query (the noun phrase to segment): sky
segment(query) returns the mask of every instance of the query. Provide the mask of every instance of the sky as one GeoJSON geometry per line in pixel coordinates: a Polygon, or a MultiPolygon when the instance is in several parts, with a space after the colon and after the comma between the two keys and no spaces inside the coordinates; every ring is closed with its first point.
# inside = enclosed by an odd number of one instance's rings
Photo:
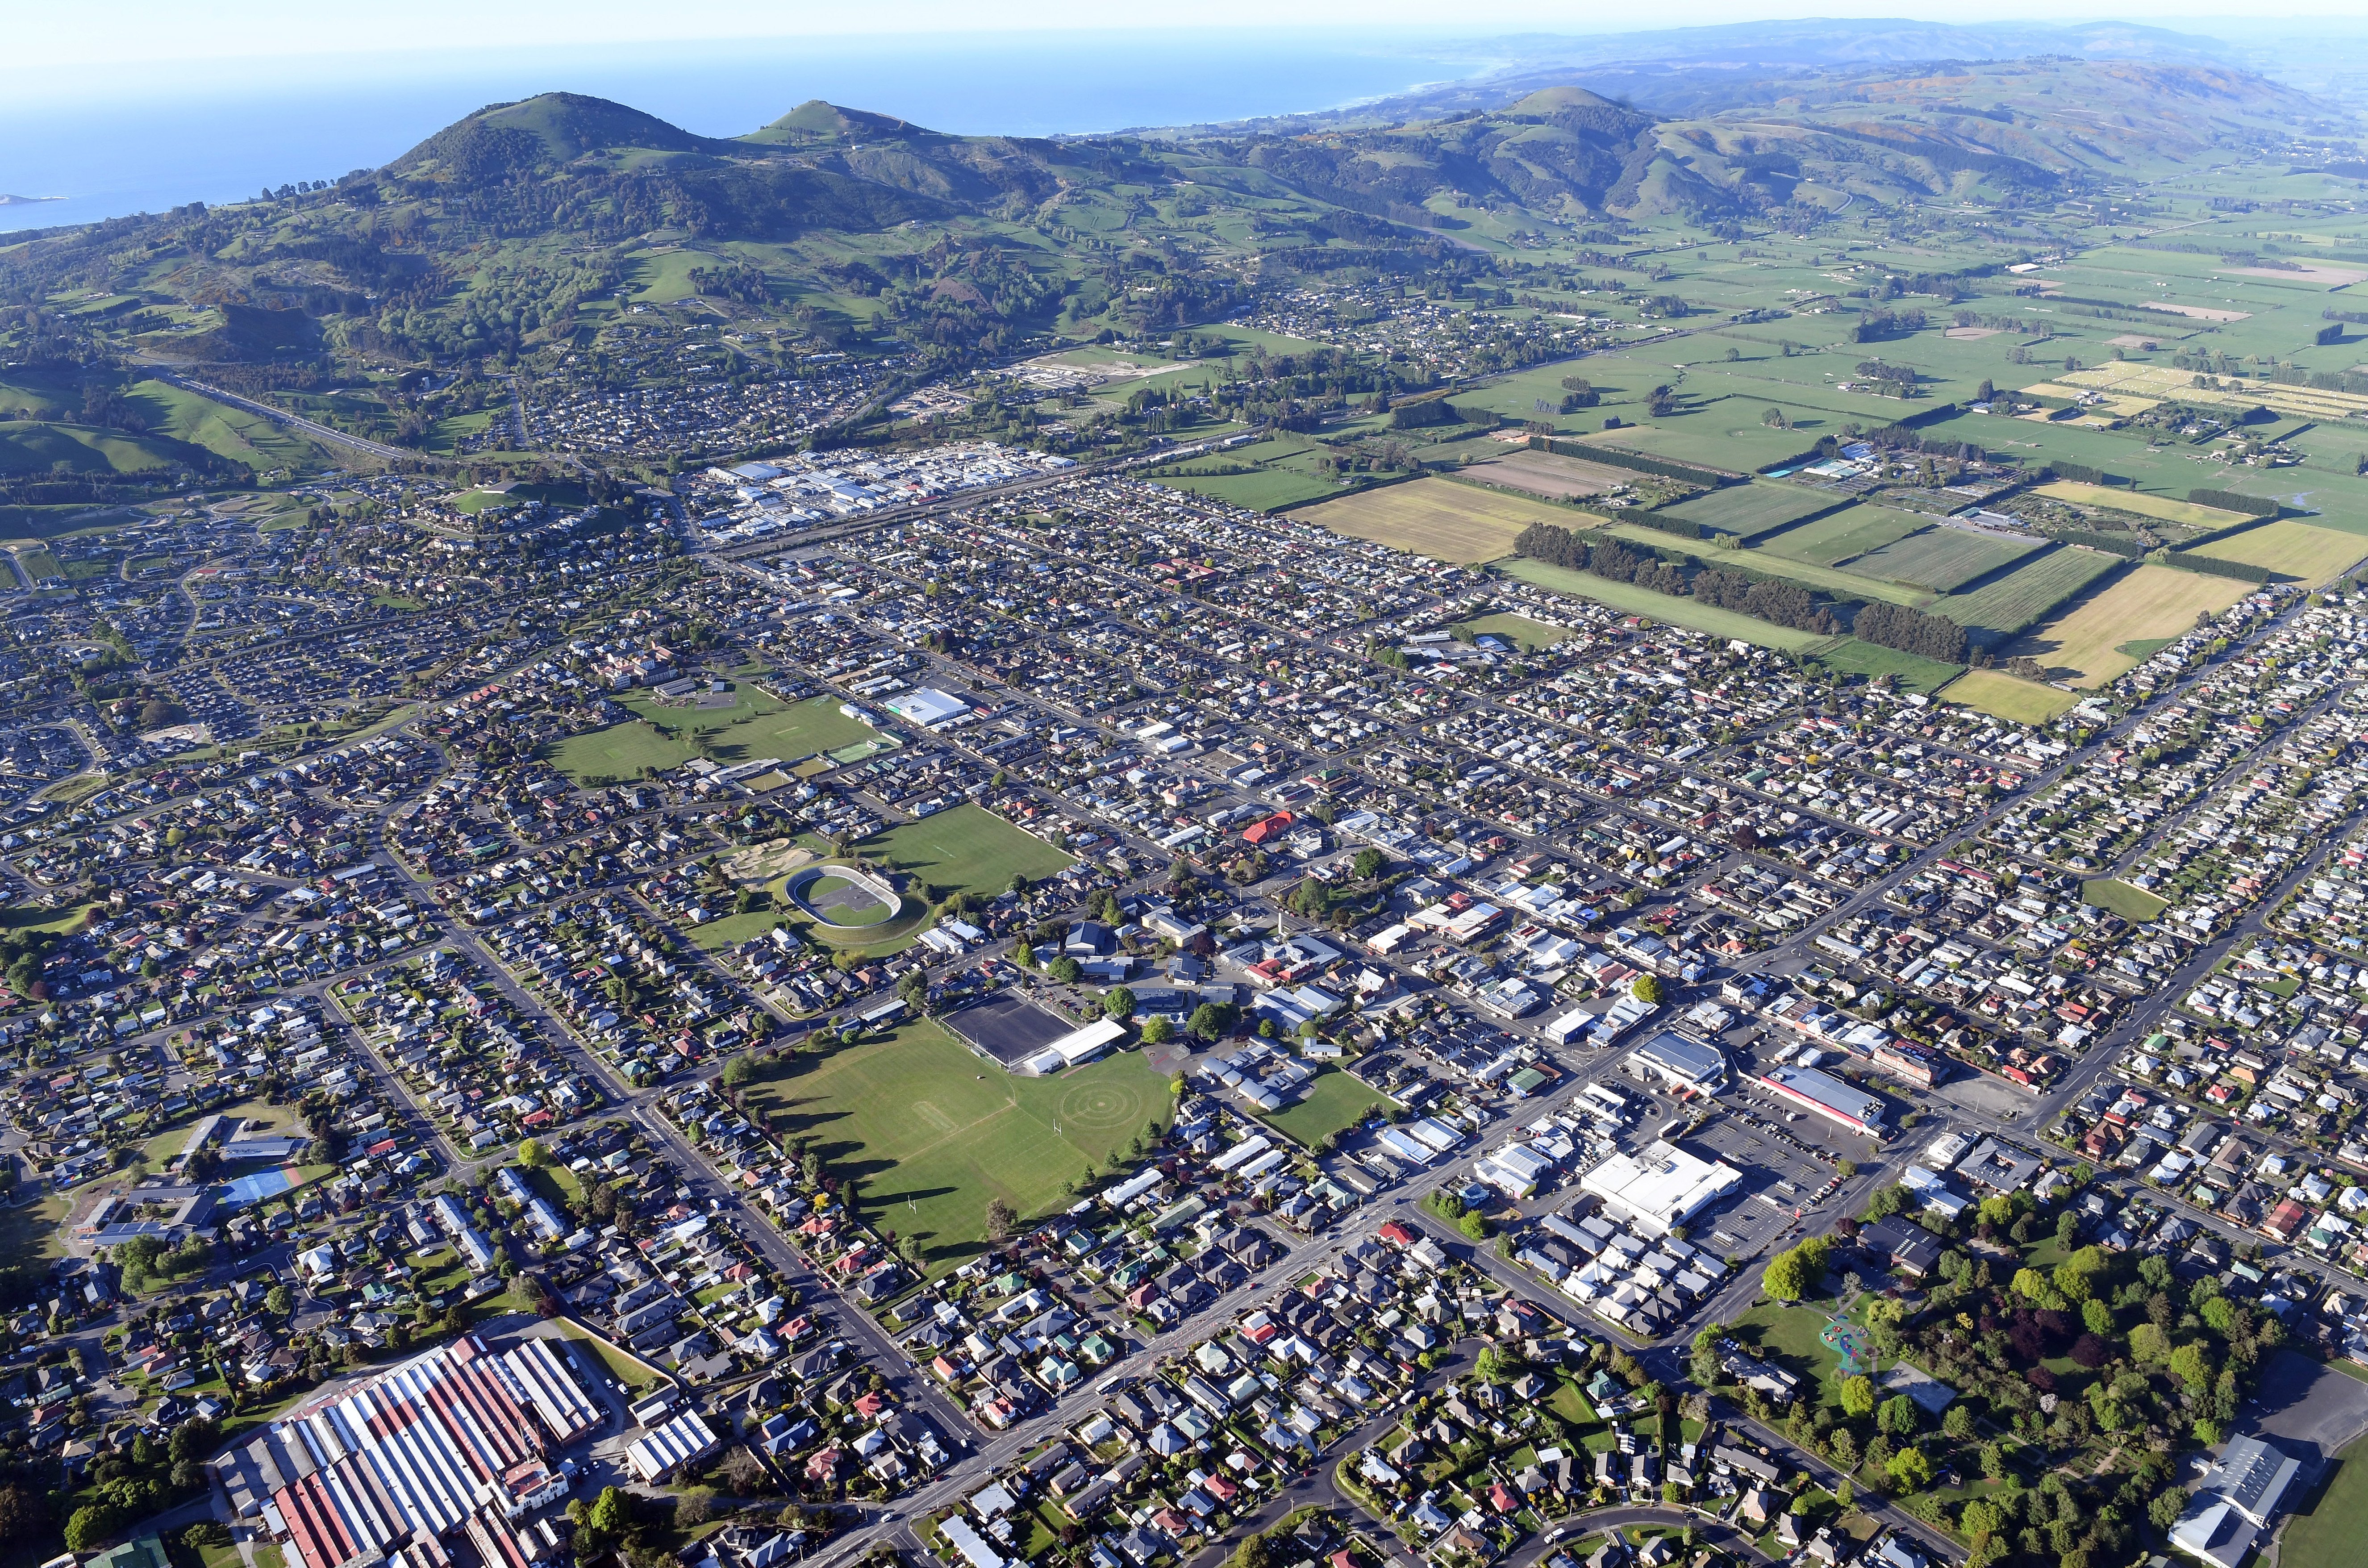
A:
{"type": "MultiPolygon", "coordinates": [[[[112,0],[101,9],[20,2],[6,7],[0,81],[30,90],[64,89],[131,77],[165,81],[221,62],[343,55],[396,64],[406,55],[424,61],[487,49],[887,33],[1005,32],[1144,28],[1350,28],[1444,33],[1436,0],[1196,0],[1188,17],[1166,6],[1112,7],[1101,0],[900,0],[895,6],[857,6],[832,0],[709,0],[691,7],[653,7],[643,0],[112,0]]],[[[1454,32],[1616,32],[1629,27],[1659,28],[1782,17],[1909,17],[1938,22],[2130,20],[2162,24],[2229,17],[2229,0],[2102,0],[2069,12],[2060,0],[1981,0],[1974,5],[1890,0],[1813,0],[1789,6],[1760,0],[1663,0],[1647,10],[1608,18],[1599,0],[1533,0],[1514,16],[1452,23],[1454,32]]],[[[2361,19],[2360,0],[2271,0],[2271,17],[2361,19]]]]}

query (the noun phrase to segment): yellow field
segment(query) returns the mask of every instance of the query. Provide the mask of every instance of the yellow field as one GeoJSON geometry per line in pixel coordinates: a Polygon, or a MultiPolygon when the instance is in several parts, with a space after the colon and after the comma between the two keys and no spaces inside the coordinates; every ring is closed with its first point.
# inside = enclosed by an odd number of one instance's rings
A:
{"type": "Polygon", "coordinates": [[[2059,396],[2065,387],[2110,392],[2117,396],[2158,400],[2173,399],[2193,404],[2248,407],[2258,403],[2288,416],[2339,419],[2368,410],[2368,396],[2250,380],[2214,392],[2196,386],[2196,374],[2166,366],[2127,360],[2055,375],[2051,383],[2059,396]]]}
{"type": "Polygon", "coordinates": [[[2132,361],[2119,361],[2063,373],[2052,379],[2057,396],[2068,389],[2106,392],[2121,395],[2158,401],[2174,398],[2191,402],[2197,394],[2195,372],[2180,370],[2169,366],[2132,361]]]}
{"type": "MultiPolygon", "coordinates": [[[[2107,415],[2117,418],[2126,418],[2145,412],[2157,405],[2159,399],[2117,392],[2102,393],[2103,403],[2089,406],[2085,418],[2107,415]]],[[[2049,382],[2043,382],[2021,389],[2023,393],[2075,400],[2085,392],[2099,390],[2049,382]]]]}
{"type": "Polygon", "coordinates": [[[2244,520],[2244,515],[2183,501],[2152,495],[2127,488],[2060,481],[2035,487],[2038,494],[2076,504],[2091,505],[2206,529],[2231,527],[2244,520]]]}
{"type": "Polygon", "coordinates": [[[2198,548],[2191,553],[2260,566],[2317,586],[2326,584],[2368,554],[2368,539],[2298,521],[2283,520],[2266,524],[2198,548]]]}
{"type": "Polygon", "coordinates": [[[2078,699],[2071,693],[1988,669],[1969,670],[1935,694],[1939,700],[1956,703],[2010,721],[2040,725],[2071,707],[2078,699]]]}
{"type": "Polygon", "coordinates": [[[2140,659],[2115,651],[2121,644],[2172,639],[2193,629],[2199,612],[2224,609],[2254,590],[2253,585],[2143,562],[2052,623],[2041,625],[2000,652],[2003,656],[2028,654],[2053,669],[2072,671],[2073,685],[2097,687],[2141,663],[2140,659]]]}
{"type": "Polygon", "coordinates": [[[1425,478],[1383,487],[1294,511],[1293,520],[1313,522],[1331,531],[1451,562],[1477,564],[1511,554],[1514,538],[1531,522],[1546,522],[1568,528],[1586,528],[1600,520],[1587,514],[1440,478],[1425,478]]]}

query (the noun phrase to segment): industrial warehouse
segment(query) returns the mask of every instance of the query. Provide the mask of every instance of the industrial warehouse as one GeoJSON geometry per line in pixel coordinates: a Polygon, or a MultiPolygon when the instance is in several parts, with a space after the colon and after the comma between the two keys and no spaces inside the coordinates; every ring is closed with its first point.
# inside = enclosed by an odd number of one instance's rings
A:
{"type": "Polygon", "coordinates": [[[516,1534],[513,1524],[529,1511],[566,1494],[567,1477],[548,1460],[554,1449],[601,1426],[604,1414],[581,1390],[551,1341],[532,1337],[498,1355],[472,1334],[290,1411],[262,1437],[225,1456],[216,1466],[236,1513],[260,1517],[293,1568],[333,1568],[359,1558],[381,1557],[403,1568],[449,1568],[442,1539],[464,1531],[485,1568],[522,1568],[549,1555],[545,1542],[516,1534]]]}

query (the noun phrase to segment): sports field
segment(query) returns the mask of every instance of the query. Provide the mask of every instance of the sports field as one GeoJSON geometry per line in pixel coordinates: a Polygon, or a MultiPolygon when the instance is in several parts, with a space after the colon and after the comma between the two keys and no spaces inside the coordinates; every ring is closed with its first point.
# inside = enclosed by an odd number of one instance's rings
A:
{"type": "Polygon", "coordinates": [[[1833,566],[1902,539],[1927,526],[1928,519],[1888,508],[1868,505],[1854,505],[1763,539],[1753,547],[1759,552],[1825,566],[1833,566]]]}
{"type": "Polygon", "coordinates": [[[2362,1539],[2368,1539],[2368,1440],[2356,1440],[2337,1459],[2331,1474],[2307,1511],[2296,1514],[2286,1527],[2276,1551],[2280,1568],[2351,1568],[2361,1561],[2362,1539]]]}
{"type": "Polygon", "coordinates": [[[1004,891],[1017,873],[1034,881],[1056,874],[1075,862],[1073,858],[977,804],[968,803],[874,835],[855,846],[863,860],[910,878],[909,885],[899,884],[910,908],[918,900],[935,903],[959,892],[989,895],[1004,891]]]}
{"type": "Polygon", "coordinates": [[[2302,520],[2273,521],[2200,546],[2188,553],[2254,564],[2315,586],[2323,585],[2368,555],[2368,540],[2349,532],[2316,527],[2302,520]]]}
{"type": "Polygon", "coordinates": [[[1668,596],[1588,574],[1518,558],[1498,566],[1506,574],[1548,590],[1589,599],[1620,611],[1776,649],[1799,653],[1830,640],[1817,633],[1782,627],[1739,613],[1725,610],[1692,598],[1668,596]]]}
{"type": "Polygon", "coordinates": [[[636,719],[569,738],[546,750],[544,758],[578,786],[638,778],[645,767],[668,771],[699,756],[695,747],[636,719]]]}
{"type": "Polygon", "coordinates": [[[2013,571],[1966,594],[1946,596],[1930,606],[1930,610],[1957,621],[1970,632],[2009,637],[2041,620],[2056,607],[2102,575],[2124,564],[2119,557],[2075,547],[2060,547],[2032,558],[2013,571]]]}
{"type": "Polygon", "coordinates": [[[1068,1201],[1068,1185],[1087,1174],[1107,1175],[1114,1154],[1123,1163],[1148,1129],[1164,1131],[1173,1108],[1167,1084],[1133,1050],[1041,1080],[1011,1075],[962,1045],[932,1020],[915,1020],[880,1041],[786,1058],[787,1073],[747,1091],[757,1105],[774,1114],[776,1130],[803,1141],[825,1160],[833,1180],[853,1179],[865,1219],[923,1244],[931,1273],[940,1273],[984,1249],[988,1200],[1000,1197],[1023,1217],[1043,1213],[1068,1201]]]}
{"type": "Polygon", "coordinates": [[[1583,526],[1589,518],[1561,507],[1441,478],[1425,478],[1383,487],[1298,511],[1297,517],[1349,538],[1370,540],[1445,562],[1470,563],[1497,560],[1511,553],[1514,539],[1529,523],[1546,522],[1566,527],[1583,526]]]}
{"type": "Polygon", "coordinates": [[[1833,496],[1779,483],[1753,483],[1714,490],[1664,509],[1668,514],[1750,540],[1835,506],[1833,496]]]}
{"type": "Polygon", "coordinates": [[[2123,644],[2140,645],[2192,631],[2200,611],[2223,609],[2254,590],[2253,585],[2143,562],[2063,614],[1999,650],[2009,655],[2027,653],[2053,668],[2070,670],[2075,685],[2094,687],[2143,662],[2139,657],[2120,651],[2123,644]]]}
{"type": "Polygon", "coordinates": [[[1900,689],[1930,693],[1939,690],[1964,671],[1964,665],[1943,662],[1868,642],[1853,637],[1845,639],[1816,654],[1818,664],[1848,674],[1892,677],[1900,689]]]}
{"type": "Polygon", "coordinates": [[[1961,704],[1999,718],[2032,724],[2042,724],[2073,706],[2077,697],[2062,690],[1987,669],[1970,670],[1937,693],[1941,700],[1961,704]]]}
{"type": "Polygon", "coordinates": [[[1935,525],[1883,546],[1850,562],[1850,571],[1947,593],[1974,582],[2042,548],[2038,541],[2000,537],[1966,528],[1935,525]]]}
{"type": "Polygon", "coordinates": [[[644,693],[633,693],[621,699],[626,706],[669,736],[684,740],[706,739],[710,756],[727,766],[770,756],[788,761],[878,738],[878,732],[841,712],[839,699],[826,696],[784,705],[761,690],[750,680],[737,681],[731,706],[712,708],[660,703],[644,693]]]}
{"type": "Polygon", "coordinates": [[[2094,506],[2209,530],[2230,527],[2245,519],[2243,515],[2184,501],[2149,494],[2133,489],[2060,481],[2036,486],[2036,494],[2077,504],[2094,506]]]}
{"type": "Polygon", "coordinates": [[[1468,638],[1475,639],[1482,634],[1495,634],[1510,640],[1528,652],[1554,646],[1576,635],[1570,629],[1548,624],[1517,613],[1497,613],[1462,625],[1458,630],[1468,638]]]}

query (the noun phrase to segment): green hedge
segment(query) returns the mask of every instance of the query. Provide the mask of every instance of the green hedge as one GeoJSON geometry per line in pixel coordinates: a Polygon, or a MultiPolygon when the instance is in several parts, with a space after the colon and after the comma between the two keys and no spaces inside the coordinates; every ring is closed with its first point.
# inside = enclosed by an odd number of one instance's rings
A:
{"type": "Polygon", "coordinates": [[[2047,465],[2059,480],[2106,486],[2129,487],[2134,482],[2125,476],[2116,475],[2092,466],[2064,460],[2053,460],[2047,465]]]}
{"type": "Polygon", "coordinates": [[[1641,508],[1622,507],[1611,509],[1616,520],[1686,539],[1699,540],[1711,537],[1713,531],[1691,520],[1660,514],[1641,508]]]}
{"type": "Polygon", "coordinates": [[[2130,535],[2103,533],[2087,530],[2066,529],[2055,532],[2051,537],[2067,544],[2080,545],[2132,561],[2143,559],[2147,548],[2130,535]]]}
{"type": "Polygon", "coordinates": [[[2160,556],[2162,563],[2188,572],[2262,585],[2280,580],[2280,576],[2267,568],[2252,563],[2204,556],[2191,555],[2183,551],[2169,551],[2160,556]]]}
{"type": "Polygon", "coordinates": [[[1532,449],[1713,488],[1739,481],[1743,476],[1703,467],[1636,454],[1619,448],[1533,436],[1530,443],[1532,449]]]}
{"type": "Polygon", "coordinates": [[[2275,517],[2282,512],[2282,505],[2274,500],[2212,488],[2191,489],[2188,499],[2191,503],[2261,517],[2275,517]]]}

